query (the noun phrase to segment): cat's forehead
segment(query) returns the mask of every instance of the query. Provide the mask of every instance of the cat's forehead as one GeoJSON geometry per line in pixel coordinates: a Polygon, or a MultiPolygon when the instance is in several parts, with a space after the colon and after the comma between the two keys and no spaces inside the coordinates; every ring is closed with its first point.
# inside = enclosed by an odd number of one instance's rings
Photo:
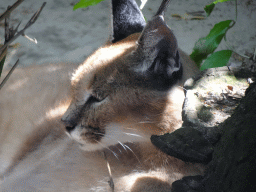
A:
{"type": "Polygon", "coordinates": [[[125,56],[129,54],[136,49],[136,42],[139,36],[139,34],[127,38],[117,43],[110,43],[102,47],[97,50],[90,56],[86,59],[84,63],[79,66],[73,73],[71,78],[72,90],[78,90],[82,88],[84,90],[88,90],[92,88],[92,84],[98,84],[104,81],[111,82],[119,69],[128,65],[129,65],[129,61],[124,61],[125,56]]]}

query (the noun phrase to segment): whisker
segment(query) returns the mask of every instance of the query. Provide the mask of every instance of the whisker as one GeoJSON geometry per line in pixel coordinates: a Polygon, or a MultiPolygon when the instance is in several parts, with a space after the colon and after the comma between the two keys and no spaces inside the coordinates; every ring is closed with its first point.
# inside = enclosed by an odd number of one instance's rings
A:
{"type": "Polygon", "coordinates": [[[122,150],[120,149],[116,146],[116,147],[121,154],[122,154],[122,150]]]}
{"type": "Polygon", "coordinates": [[[115,157],[119,160],[118,155],[107,146],[102,144],[102,143],[96,140],[95,139],[96,142],[102,146],[102,147],[107,149],[112,152],[115,157]]]}
{"type": "MultiPolygon", "coordinates": [[[[116,139],[111,137],[112,136],[108,136],[102,133],[96,133],[94,134],[102,135],[107,138],[111,139],[115,139],[118,143],[122,145],[122,143],[116,139]]],[[[122,152],[117,146],[117,150],[118,149],[121,154],[122,152]]],[[[125,148],[124,148],[125,150],[127,149],[125,148]]]]}
{"type": "MultiPolygon", "coordinates": [[[[110,136],[103,135],[106,137],[111,138],[109,139],[114,139],[123,147],[126,152],[127,152],[127,149],[133,153],[133,154],[140,164],[141,166],[142,164],[138,157],[133,151],[130,147],[125,144],[124,144],[118,140],[110,136]]],[[[128,135],[131,134],[131,136],[135,136],[134,135],[141,137],[140,135],[134,134],[128,133],[128,135]]],[[[106,146],[107,150],[108,149],[116,156],[115,154],[111,149],[106,146]]],[[[97,142],[103,146],[98,140],[97,142]]],[[[102,133],[98,133],[96,134],[101,134],[104,135],[102,133]]],[[[119,160],[117,156],[116,158],[119,160]]]]}
{"type": "Polygon", "coordinates": [[[104,159],[106,160],[109,176],[109,182],[108,180],[109,185],[113,192],[114,192],[114,183],[112,175],[111,170],[109,163],[107,159],[106,153],[104,152],[103,151],[104,159]]]}
{"type": "Polygon", "coordinates": [[[125,134],[131,136],[142,137],[142,136],[137,134],[131,133],[122,132],[125,134]]]}
{"type": "Polygon", "coordinates": [[[119,144],[123,147],[126,152],[127,152],[126,147],[123,145],[125,144],[123,144],[119,141],[117,140],[119,144]]]}
{"type": "Polygon", "coordinates": [[[153,123],[151,124],[155,123],[151,121],[140,121],[142,122],[138,122],[138,124],[142,124],[147,123],[148,124],[153,123]]]}
{"type": "MultiPolygon", "coordinates": [[[[107,138],[116,140],[123,148],[127,153],[127,150],[123,143],[116,139],[116,138],[102,134],[100,135],[103,135],[107,138]]],[[[122,153],[122,152],[117,146],[116,148],[120,151],[118,152],[122,153]]],[[[100,133],[99,132],[99,134],[100,134],[100,133]]]]}
{"type": "Polygon", "coordinates": [[[126,148],[130,150],[136,158],[140,164],[141,166],[142,164],[138,157],[133,151],[130,147],[125,144],[123,144],[126,148]]]}

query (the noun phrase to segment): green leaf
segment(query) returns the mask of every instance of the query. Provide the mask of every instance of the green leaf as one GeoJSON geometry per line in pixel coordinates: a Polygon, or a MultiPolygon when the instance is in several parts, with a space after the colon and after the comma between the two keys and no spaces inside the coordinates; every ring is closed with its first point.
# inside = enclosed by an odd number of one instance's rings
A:
{"type": "Polygon", "coordinates": [[[101,1],[105,1],[103,0],[81,0],[76,4],[74,5],[73,10],[75,10],[79,8],[86,8],[86,7],[95,5],[101,2],[101,1]]]}
{"type": "Polygon", "coordinates": [[[207,15],[207,17],[210,16],[210,15],[213,10],[215,6],[215,5],[216,4],[212,3],[208,5],[206,5],[204,9],[207,15]]]}
{"type": "Polygon", "coordinates": [[[215,4],[228,1],[232,1],[230,0],[217,0],[213,2],[215,4]]]}
{"type": "Polygon", "coordinates": [[[208,5],[206,5],[204,9],[207,15],[207,17],[210,16],[210,15],[213,10],[215,6],[215,4],[228,1],[232,1],[230,0],[217,0],[212,3],[208,5]]]}
{"type": "Polygon", "coordinates": [[[209,54],[213,53],[218,46],[225,35],[227,31],[230,27],[230,25],[233,20],[228,20],[217,23],[213,28],[212,28],[209,34],[205,37],[201,38],[196,42],[191,55],[190,56],[196,63],[199,67],[200,65],[204,59],[206,59],[209,54]]]}
{"type": "Polygon", "coordinates": [[[205,61],[201,67],[200,70],[202,70],[210,68],[221,67],[226,66],[233,52],[232,50],[223,50],[216,52],[209,56],[205,61]]]}

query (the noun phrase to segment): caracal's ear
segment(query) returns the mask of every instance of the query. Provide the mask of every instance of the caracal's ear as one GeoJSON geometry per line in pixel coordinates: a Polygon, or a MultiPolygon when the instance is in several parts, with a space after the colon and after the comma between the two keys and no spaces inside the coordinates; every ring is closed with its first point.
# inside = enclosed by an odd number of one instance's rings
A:
{"type": "Polygon", "coordinates": [[[112,15],[113,33],[112,42],[114,43],[125,38],[134,33],[141,32],[144,28],[146,24],[143,15],[138,6],[135,0],[112,0],[112,15]]]}
{"type": "Polygon", "coordinates": [[[174,83],[182,77],[182,67],[180,63],[180,59],[178,49],[177,41],[171,29],[167,25],[164,20],[164,12],[170,0],[163,0],[162,4],[156,14],[147,24],[138,40],[138,45],[135,55],[137,55],[137,58],[143,58],[143,61],[139,62],[137,61],[133,69],[136,72],[143,74],[152,79],[163,82],[167,86],[174,83]]]}

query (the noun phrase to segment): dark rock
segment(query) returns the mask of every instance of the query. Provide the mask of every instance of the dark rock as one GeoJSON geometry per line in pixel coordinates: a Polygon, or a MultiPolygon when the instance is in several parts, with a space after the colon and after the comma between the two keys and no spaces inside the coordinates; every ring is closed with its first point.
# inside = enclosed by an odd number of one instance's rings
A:
{"type": "Polygon", "coordinates": [[[201,132],[192,128],[187,127],[185,128],[181,128],[171,133],[165,134],[166,135],[157,136],[155,135],[151,136],[151,140],[154,145],[164,152],[170,155],[180,159],[186,162],[204,163],[208,163],[211,159],[211,155],[213,151],[213,147],[209,141],[204,138],[201,132]]]}
{"type": "Polygon", "coordinates": [[[228,192],[244,192],[256,191],[255,183],[256,165],[256,85],[254,82],[246,92],[246,96],[241,101],[240,105],[236,109],[233,115],[220,125],[222,131],[222,137],[216,144],[214,149],[213,158],[206,172],[204,182],[205,190],[208,192],[219,192],[223,191],[228,192]]]}
{"type": "Polygon", "coordinates": [[[220,71],[212,69],[213,71],[208,70],[207,74],[196,82],[188,82],[187,86],[186,97],[183,109],[183,128],[179,129],[172,133],[161,136],[151,136],[152,143],[166,153],[176,157],[184,161],[207,163],[212,158],[203,177],[198,178],[194,176],[189,177],[185,177],[181,180],[175,181],[172,185],[172,192],[251,192],[256,191],[256,185],[254,177],[256,173],[256,83],[252,83],[245,93],[245,97],[242,98],[247,85],[243,80],[236,80],[232,74],[226,74],[225,70],[220,71]],[[203,107],[207,107],[207,115],[200,118],[200,111],[203,107]],[[214,118],[208,118],[210,113],[214,114],[214,118]]]}
{"type": "Polygon", "coordinates": [[[204,187],[203,189],[202,184],[203,176],[199,175],[195,176],[190,176],[184,177],[180,180],[175,181],[172,185],[172,189],[171,192],[202,192],[204,191],[204,187]]]}

